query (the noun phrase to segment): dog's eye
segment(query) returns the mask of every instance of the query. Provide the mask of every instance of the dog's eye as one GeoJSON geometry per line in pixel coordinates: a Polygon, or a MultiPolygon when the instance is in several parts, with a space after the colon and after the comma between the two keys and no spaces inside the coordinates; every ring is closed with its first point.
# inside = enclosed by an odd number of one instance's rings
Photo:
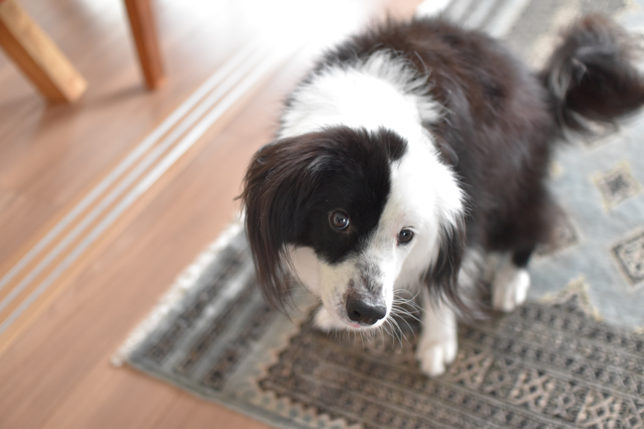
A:
{"type": "Polygon", "coordinates": [[[410,229],[406,228],[402,228],[398,235],[398,244],[406,244],[410,242],[412,240],[414,236],[414,232],[410,229]]]}
{"type": "Polygon", "coordinates": [[[329,213],[329,222],[332,228],[341,231],[345,230],[349,227],[350,221],[348,214],[342,210],[335,210],[329,213]]]}

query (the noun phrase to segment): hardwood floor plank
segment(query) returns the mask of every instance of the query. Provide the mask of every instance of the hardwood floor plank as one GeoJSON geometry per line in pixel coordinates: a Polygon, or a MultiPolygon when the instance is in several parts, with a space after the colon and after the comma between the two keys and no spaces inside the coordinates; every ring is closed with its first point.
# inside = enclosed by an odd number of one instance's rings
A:
{"type": "MultiPolygon", "coordinates": [[[[41,201],[24,194],[18,194],[9,190],[0,189],[0,225],[3,225],[2,240],[0,243],[0,268],[4,265],[17,250],[13,243],[20,243],[25,241],[25,232],[22,228],[32,231],[37,231],[50,220],[51,213],[56,210],[56,206],[48,202],[41,201]]],[[[0,289],[0,298],[3,292],[0,289]]]]}

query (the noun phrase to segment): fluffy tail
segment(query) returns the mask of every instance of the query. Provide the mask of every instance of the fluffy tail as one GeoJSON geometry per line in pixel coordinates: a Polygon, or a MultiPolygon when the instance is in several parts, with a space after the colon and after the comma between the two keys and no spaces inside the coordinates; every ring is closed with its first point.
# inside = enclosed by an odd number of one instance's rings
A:
{"type": "Polygon", "coordinates": [[[589,121],[608,124],[638,109],[644,102],[644,79],[635,66],[636,57],[641,49],[638,45],[639,40],[628,34],[609,19],[595,14],[583,18],[568,29],[561,44],[556,48],[540,75],[543,83],[551,95],[553,111],[561,128],[567,128],[577,131],[589,131],[589,121]]]}

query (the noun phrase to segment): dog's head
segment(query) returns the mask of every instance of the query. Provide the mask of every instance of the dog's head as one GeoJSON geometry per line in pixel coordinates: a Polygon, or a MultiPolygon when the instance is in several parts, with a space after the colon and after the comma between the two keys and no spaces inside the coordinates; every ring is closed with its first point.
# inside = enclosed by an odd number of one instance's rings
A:
{"type": "Polygon", "coordinates": [[[439,160],[431,145],[411,145],[396,133],[383,129],[375,131],[356,130],[346,127],[333,127],[321,131],[278,140],[260,149],[254,157],[247,172],[242,197],[245,207],[245,222],[259,281],[268,300],[282,305],[289,292],[288,273],[295,273],[307,287],[320,297],[328,312],[348,328],[378,327],[391,312],[395,288],[426,284],[432,291],[452,296],[464,246],[461,193],[451,170],[439,160]],[[309,256],[310,267],[304,267],[303,256],[309,256]]]}

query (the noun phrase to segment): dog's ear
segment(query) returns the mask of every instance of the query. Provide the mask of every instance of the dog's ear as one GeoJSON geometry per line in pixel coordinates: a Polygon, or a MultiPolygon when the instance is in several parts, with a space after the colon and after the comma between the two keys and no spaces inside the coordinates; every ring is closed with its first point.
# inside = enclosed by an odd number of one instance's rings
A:
{"type": "Polygon", "coordinates": [[[462,313],[469,313],[468,306],[463,299],[459,290],[458,283],[458,278],[465,249],[466,243],[466,234],[465,223],[461,216],[456,219],[443,225],[440,232],[439,242],[439,246],[434,260],[428,268],[423,279],[429,290],[430,294],[438,298],[447,300],[452,304],[462,313]]]}
{"type": "Polygon", "coordinates": [[[315,144],[310,144],[315,135],[308,134],[300,136],[278,140],[263,147],[256,153],[251,161],[244,179],[244,188],[241,197],[244,206],[246,230],[254,261],[258,280],[265,296],[270,303],[279,308],[284,308],[292,286],[286,245],[295,242],[300,231],[305,228],[306,212],[316,185],[316,163],[320,161],[315,144]]]}

